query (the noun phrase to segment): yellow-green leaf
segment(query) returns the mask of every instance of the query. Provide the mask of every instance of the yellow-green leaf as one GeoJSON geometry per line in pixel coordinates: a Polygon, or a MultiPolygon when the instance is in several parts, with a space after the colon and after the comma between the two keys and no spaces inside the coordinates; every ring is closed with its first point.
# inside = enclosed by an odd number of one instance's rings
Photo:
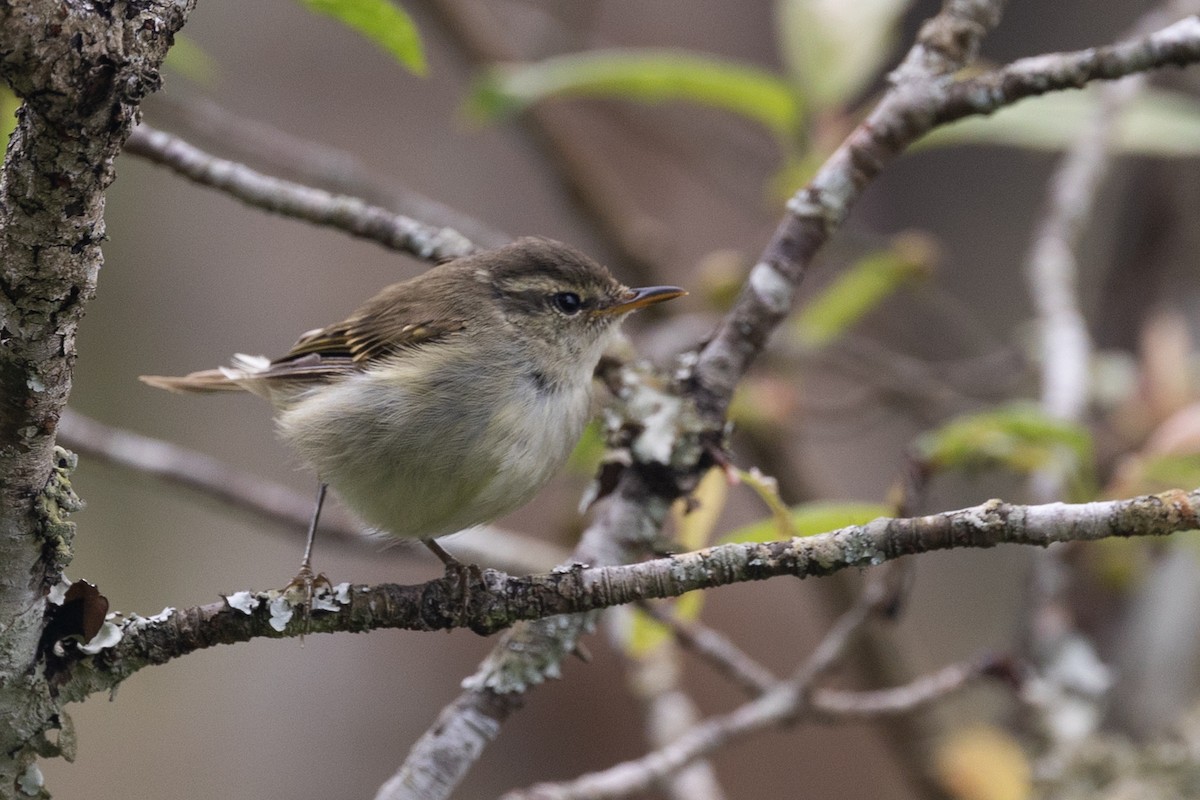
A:
{"type": "Polygon", "coordinates": [[[553,97],[604,97],[644,102],[685,101],[734,112],[762,124],[783,138],[790,137],[798,127],[801,107],[786,81],[771,73],[749,66],[683,51],[617,49],[558,56],[535,63],[494,67],[481,78],[468,101],[468,110],[478,117],[486,119],[516,112],[535,103],[553,97]]]}
{"type": "Polygon", "coordinates": [[[1091,474],[1093,446],[1091,435],[1083,426],[1049,417],[1035,404],[1022,402],[987,411],[958,417],[937,430],[927,433],[918,440],[917,446],[924,459],[937,469],[973,469],[1001,467],[1024,473],[1060,464],[1075,474],[1091,474]]]}
{"type": "Polygon", "coordinates": [[[216,61],[191,38],[177,33],[173,44],[167,54],[164,65],[185,78],[199,84],[208,86],[213,84],[218,70],[216,61]]]}
{"type": "Polygon", "coordinates": [[[578,474],[591,475],[595,472],[600,463],[605,451],[605,442],[601,422],[597,419],[589,422],[569,458],[567,467],[570,471],[578,474]]]}
{"type": "MultiPolygon", "coordinates": [[[[1095,117],[1100,99],[1096,86],[1081,91],[1059,92],[1025,100],[1002,109],[988,117],[971,117],[936,129],[916,143],[916,149],[959,144],[1004,145],[1039,150],[1059,150],[1069,146],[1095,117]]],[[[1113,147],[1119,153],[1165,157],[1188,157],[1200,155],[1200,101],[1178,92],[1153,89],[1142,92],[1124,111],[1116,126],[1113,147]]]]}
{"type": "Polygon", "coordinates": [[[837,338],[879,304],[898,289],[928,275],[934,258],[935,247],[927,237],[917,234],[907,234],[896,239],[890,248],[868,254],[845,271],[797,315],[793,329],[801,345],[810,348],[822,347],[837,338]]]}
{"type": "MultiPolygon", "coordinates": [[[[628,656],[635,659],[644,657],[663,644],[673,638],[672,630],[643,611],[635,608],[631,610],[630,626],[627,632],[625,644],[625,651],[628,656]]],[[[671,605],[672,613],[679,621],[687,622],[697,620],[703,604],[704,591],[692,591],[682,595],[671,605]]]]}
{"type": "Polygon", "coordinates": [[[1188,490],[1200,486],[1200,453],[1155,455],[1129,460],[1122,471],[1120,491],[1132,494],[1149,494],[1176,488],[1188,490]]]}
{"type": "Polygon", "coordinates": [[[672,514],[675,524],[676,538],[683,550],[695,550],[705,547],[709,542],[718,519],[724,508],[728,491],[728,486],[724,471],[720,468],[712,468],[705,475],[692,493],[689,499],[677,501],[672,507],[672,514]],[[690,510],[683,514],[683,509],[690,506],[690,510]]]}
{"type": "Polygon", "coordinates": [[[427,68],[419,33],[411,17],[401,8],[388,0],[299,0],[303,5],[313,11],[333,18],[364,36],[387,52],[413,73],[423,75],[427,68]]]}
{"type": "Polygon", "coordinates": [[[0,136],[7,140],[15,128],[16,120],[16,113],[21,104],[20,100],[6,84],[0,83],[0,136]]]}
{"type": "Polygon", "coordinates": [[[896,40],[897,24],[910,5],[910,0],[781,0],[777,5],[777,28],[780,38],[780,49],[791,75],[812,108],[820,110],[842,107],[860,93],[879,72],[891,53],[896,40]]]}
{"type": "MultiPolygon", "coordinates": [[[[887,506],[879,504],[851,502],[813,502],[799,505],[791,508],[791,527],[795,536],[808,536],[835,530],[852,525],[861,525],[879,517],[888,515],[892,512],[887,506]]],[[[772,541],[779,538],[779,527],[775,518],[770,518],[732,531],[721,539],[721,543],[735,543],[772,541]]]]}

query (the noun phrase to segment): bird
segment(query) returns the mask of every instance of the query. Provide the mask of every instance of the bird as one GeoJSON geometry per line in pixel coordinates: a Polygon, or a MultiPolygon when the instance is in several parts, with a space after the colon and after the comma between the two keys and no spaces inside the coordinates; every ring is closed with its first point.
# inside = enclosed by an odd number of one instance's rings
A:
{"type": "Polygon", "coordinates": [[[632,311],[687,294],[677,286],[626,287],[589,256],[552,238],[524,237],[508,245],[447,261],[413,278],[382,289],[341,322],[307,332],[280,358],[235,354],[230,365],[176,377],[141,375],[144,384],[176,392],[246,391],[268,400],[274,408],[278,434],[318,476],[320,487],[300,576],[311,581],[311,547],[327,486],[368,526],[392,537],[419,539],[449,566],[458,563],[434,539],[493,520],[525,504],[562,467],[590,418],[593,374],[604,351],[614,340],[621,320],[632,311]]]}

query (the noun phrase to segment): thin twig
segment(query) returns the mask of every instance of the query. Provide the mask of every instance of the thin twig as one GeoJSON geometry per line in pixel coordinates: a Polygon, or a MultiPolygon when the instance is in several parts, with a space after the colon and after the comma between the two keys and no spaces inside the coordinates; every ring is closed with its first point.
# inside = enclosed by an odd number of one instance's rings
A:
{"type": "Polygon", "coordinates": [[[768,690],[729,714],[709,719],[696,725],[673,741],[636,760],[625,762],[603,771],[589,774],[569,782],[554,784],[541,784],[505,795],[504,800],[593,800],[622,797],[649,789],[700,757],[731,741],[776,724],[793,722],[806,709],[813,682],[828,671],[845,652],[853,635],[873,613],[880,593],[872,589],[872,583],[848,611],[839,618],[810,657],[791,679],[775,683],[768,690]]]}
{"type": "Polygon", "coordinates": [[[217,189],[262,210],[336,228],[344,232],[435,263],[441,263],[473,252],[476,247],[461,234],[449,228],[433,226],[346,195],[339,195],[262,174],[242,164],[213,156],[175,136],[142,124],[133,130],[126,144],[126,150],[172,170],[200,184],[217,189]]]}
{"type": "Polygon", "coordinates": [[[356,155],[344,149],[308,140],[262,121],[241,117],[213,101],[202,98],[180,99],[161,94],[150,102],[150,112],[165,112],[166,117],[184,132],[232,153],[239,160],[258,164],[275,173],[309,185],[356,197],[430,224],[456,229],[482,248],[498,247],[511,241],[513,237],[473,217],[413,190],[382,182],[378,171],[372,170],[356,155]]]}
{"type": "Polygon", "coordinates": [[[907,684],[886,689],[857,691],[822,688],[815,690],[809,698],[811,716],[833,720],[873,719],[910,713],[919,708],[938,701],[963,688],[980,677],[998,677],[991,662],[984,660],[951,664],[935,672],[921,676],[907,684]]]}
{"type": "MultiPolygon", "coordinates": [[[[650,749],[657,749],[670,744],[697,724],[701,717],[700,711],[682,687],[682,674],[679,649],[675,640],[665,637],[651,647],[634,650],[628,646],[625,635],[632,624],[633,608],[619,608],[604,616],[604,622],[618,643],[617,649],[624,657],[628,684],[632,695],[641,703],[645,720],[646,742],[650,749]]],[[[711,763],[703,759],[697,759],[663,781],[659,789],[671,800],[722,800],[725,796],[711,763]]]]}
{"type": "Polygon", "coordinates": [[[653,604],[642,602],[639,607],[657,621],[668,627],[681,646],[692,652],[716,671],[739,687],[750,696],[760,695],[776,684],[779,679],[765,667],[736,645],[720,631],[711,628],[697,621],[684,621],[653,604]]]}

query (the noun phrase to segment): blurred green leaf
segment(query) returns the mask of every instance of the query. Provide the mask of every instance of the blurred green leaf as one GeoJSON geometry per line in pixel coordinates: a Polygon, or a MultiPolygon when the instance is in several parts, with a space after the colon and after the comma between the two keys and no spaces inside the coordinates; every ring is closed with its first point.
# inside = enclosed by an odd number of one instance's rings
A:
{"type": "Polygon", "coordinates": [[[1174,488],[1189,490],[1200,486],[1200,453],[1158,455],[1147,458],[1141,462],[1138,476],[1139,482],[1134,488],[1135,493],[1142,494],[1159,492],[1174,488]]]}
{"type": "MultiPolygon", "coordinates": [[[[673,637],[671,629],[659,622],[644,611],[634,608],[631,615],[631,624],[625,643],[625,653],[632,658],[642,658],[673,637]]],[[[704,591],[692,591],[682,595],[670,605],[672,614],[681,621],[687,622],[697,620],[703,605],[704,591]]]]}
{"type": "Polygon", "coordinates": [[[607,97],[651,103],[667,101],[688,101],[736,113],[761,123],[781,137],[789,138],[799,125],[801,109],[787,83],[774,74],[752,67],[679,50],[604,50],[554,57],[536,63],[494,67],[480,79],[468,100],[468,111],[484,120],[515,112],[550,97],[607,97]]]}
{"type": "Polygon", "coordinates": [[[570,471],[578,474],[591,475],[595,473],[605,452],[605,441],[601,423],[598,419],[594,419],[589,422],[569,458],[567,466],[570,471]]]}
{"type": "MultiPolygon", "coordinates": [[[[1094,118],[1100,98],[1096,86],[1081,91],[1059,92],[1025,100],[1002,109],[988,117],[972,117],[938,128],[917,142],[914,149],[963,144],[1003,145],[1041,150],[1061,150],[1074,142],[1088,123],[1094,118]]],[[[1165,90],[1151,89],[1141,93],[1123,113],[1117,125],[1113,147],[1119,153],[1167,157],[1187,157],[1200,155],[1200,102],[1186,95],[1165,90]]]]}
{"type": "Polygon", "coordinates": [[[1091,475],[1093,447],[1091,434],[1083,426],[1052,418],[1033,403],[1016,403],[1001,408],[958,417],[937,430],[924,434],[916,444],[923,457],[935,468],[969,470],[996,467],[1002,467],[1025,473],[1057,465],[1063,466],[1074,476],[1091,475]]]}
{"type": "Polygon", "coordinates": [[[419,33],[414,22],[406,11],[387,0],[299,0],[304,6],[317,13],[331,17],[359,33],[389,53],[410,71],[419,75],[424,75],[427,67],[419,33]]]}
{"type": "Polygon", "coordinates": [[[212,86],[218,72],[217,62],[191,38],[177,33],[173,44],[167,54],[164,65],[183,77],[195,83],[205,86],[212,86]]]}
{"type": "MultiPolygon", "coordinates": [[[[861,525],[879,517],[891,514],[893,510],[886,505],[866,503],[844,502],[815,502],[798,505],[791,509],[791,526],[797,536],[808,536],[835,530],[852,525],[861,525]]],[[[779,525],[773,517],[732,531],[720,539],[721,543],[736,543],[773,541],[779,538],[779,525]]]]}
{"type": "Polygon", "coordinates": [[[721,514],[724,509],[728,492],[728,484],[723,468],[712,468],[706,473],[688,499],[676,501],[672,506],[672,516],[675,526],[675,538],[681,547],[687,550],[695,550],[705,547],[710,541],[712,533],[721,514]],[[690,507],[688,512],[683,511],[690,507]]]}
{"type": "Polygon", "coordinates": [[[7,84],[0,83],[0,134],[6,142],[16,126],[16,113],[21,104],[20,99],[15,95],[7,84]]]}
{"type": "Polygon", "coordinates": [[[811,108],[817,111],[842,107],[855,98],[878,73],[891,54],[895,43],[898,23],[910,5],[910,0],[859,0],[853,3],[842,0],[779,0],[776,11],[781,53],[788,67],[789,73],[811,108]]]}
{"type": "Polygon", "coordinates": [[[891,247],[868,254],[844,271],[796,316],[792,327],[801,345],[810,348],[820,347],[838,338],[873,309],[900,288],[929,275],[936,248],[927,238],[918,234],[908,234],[896,238],[891,247]]]}

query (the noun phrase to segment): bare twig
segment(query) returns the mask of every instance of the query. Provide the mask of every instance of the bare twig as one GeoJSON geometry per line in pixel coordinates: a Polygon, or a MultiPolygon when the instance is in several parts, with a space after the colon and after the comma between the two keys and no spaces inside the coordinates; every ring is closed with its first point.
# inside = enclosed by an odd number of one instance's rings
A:
{"type": "Polygon", "coordinates": [[[241,117],[211,100],[193,98],[182,101],[163,94],[154,98],[151,110],[161,112],[186,134],[191,134],[234,154],[237,159],[257,164],[282,176],[341,194],[355,196],[398,213],[438,226],[453,228],[481,247],[496,247],[508,243],[514,237],[493,228],[482,221],[413,190],[381,182],[378,172],[370,169],[353,153],[333,146],[308,140],[262,121],[241,117]]]}
{"type": "Polygon", "coordinates": [[[713,718],[696,725],[674,740],[641,758],[619,764],[605,771],[588,774],[567,783],[543,784],[505,795],[505,800],[593,800],[622,797],[649,789],[702,756],[733,740],[775,724],[792,722],[805,710],[815,680],[828,671],[845,652],[853,635],[870,616],[882,594],[872,582],[849,610],[838,619],[809,659],[790,680],[775,683],[756,698],[727,715],[713,718]]]}
{"type": "Polygon", "coordinates": [[[762,694],[778,682],[778,678],[730,640],[721,632],[696,621],[684,621],[652,604],[642,602],[641,608],[662,624],[667,626],[682,647],[694,653],[707,664],[751,696],[762,694]]]}
{"type": "MultiPolygon", "coordinates": [[[[679,649],[672,638],[664,638],[651,647],[632,652],[627,645],[624,634],[632,624],[633,609],[621,608],[605,615],[604,622],[619,642],[618,647],[625,659],[627,679],[632,695],[641,702],[645,719],[646,741],[651,750],[668,745],[697,724],[701,717],[699,709],[683,689],[681,683],[682,674],[679,649]]],[[[722,800],[725,796],[711,764],[707,760],[697,759],[663,781],[660,790],[671,800],[722,800]]]]}
{"type": "Polygon", "coordinates": [[[357,198],[335,194],[262,174],[242,164],[212,156],[177,137],[143,124],[134,129],[126,145],[126,150],[166,167],[202,185],[215,188],[262,210],[336,228],[351,235],[377,242],[385,247],[438,263],[468,254],[475,249],[474,245],[458,232],[448,228],[439,228],[367,203],[357,198]]]}
{"type": "Polygon", "coordinates": [[[809,711],[811,716],[836,720],[869,719],[905,714],[937,701],[963,688],[978,678],[993,675],[992,663],[985,660],[952,664],[932,673],[919,677],[906,685],[878,690],[855,691],[820,688],[811,693],[809,711]]]}

